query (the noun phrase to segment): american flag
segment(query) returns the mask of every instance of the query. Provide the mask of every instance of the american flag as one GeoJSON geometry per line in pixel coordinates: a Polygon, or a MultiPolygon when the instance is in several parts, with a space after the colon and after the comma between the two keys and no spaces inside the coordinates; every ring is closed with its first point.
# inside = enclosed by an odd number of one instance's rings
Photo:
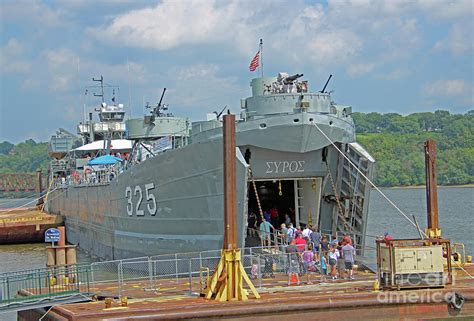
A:
{"type": "Polygon", "coordinates": [[[249,66],[249,70],[252,72],[256,70],[259,65],[259,63],[260,49],[256,54],[254,58],[252,60],[249,66]]]}

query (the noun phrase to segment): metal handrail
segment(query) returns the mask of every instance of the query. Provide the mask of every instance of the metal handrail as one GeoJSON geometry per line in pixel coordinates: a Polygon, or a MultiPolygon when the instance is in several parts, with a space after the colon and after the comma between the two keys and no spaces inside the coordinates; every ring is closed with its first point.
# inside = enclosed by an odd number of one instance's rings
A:
{"type": "Polygon", "coordinates": [[[3,273],[0,278],[0,306],[8,306],[14,303],[47,299],[68,295],[81,293],[85,294],[90,293],[90,287],[91,273],[92,269],[90,265],[74,264],[76,265],[66,265],[62,266],[3,273]]]}

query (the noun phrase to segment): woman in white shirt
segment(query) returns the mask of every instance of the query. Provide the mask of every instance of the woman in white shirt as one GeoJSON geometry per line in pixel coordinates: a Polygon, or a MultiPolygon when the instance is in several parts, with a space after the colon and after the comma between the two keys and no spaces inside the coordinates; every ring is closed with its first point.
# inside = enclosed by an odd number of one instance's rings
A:
{"type": "Polygon", "coordinates": [[[332,277],[333,280],[337,279],[337,274],[336,269],[337,259],[339,258],[340,254],[336,247],[334,246],[332,246],[329,252],[329,257],[330,273],[332,277]]]}

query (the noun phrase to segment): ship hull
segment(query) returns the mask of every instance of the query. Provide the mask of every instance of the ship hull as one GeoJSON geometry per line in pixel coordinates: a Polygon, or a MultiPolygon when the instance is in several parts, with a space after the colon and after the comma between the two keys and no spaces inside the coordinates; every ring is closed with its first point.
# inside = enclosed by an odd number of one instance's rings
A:
{"type": "MultiPolygon", "coordinates": [[[[52,213],[64,215],[68,241],[97,256],[107,259],[180,252],[200,251],[221,248],[223,239],[223,223],[222,148],[220,140],[200,144],[192,144],[178,150],[169,151],[135,166],[118,177],[107,185],[90,185],[61,188],[54,191],[48,202],[48,210],[52,213]]],[[[237,161],[237,177],[238,209],[239,243],[243,244],[242,227],[246,211],[244,202],[247,183],[247,171],[241,154],[237,161]]]]}
{"type": "MultiPolygon", "coordinates": [[[[132,167],[107,184],[90,184],[55,189],[47,202],[48,211],[65,217],[67,240],[92,254],[105,259],[114,259],[172,253],[222,249],[223,239],[223,157],[221,129],[217,128],[194,136],[193,142],[185,147],[164,152],[132,167]]],[[[316,117],[323,131],[349,153],[350,143],[354,140],[353,129],[348,123],[329,125],[333,119],[327,116],[303,114],[292,119],[291,125],[284,126],[289,120],[287,115],[265,120],[265,132],[262,127],[243,123],[237,125],[237,218],[239,245],[244,246],[246,231],[246,221],[249,205],[258,216],[260,209],[255,205],[260,202],[265,211],[276,205],[280,210],[278,222],[282,222],[284,214],[290,214],[295,225],[306,224],[317,225],[323,233],[352,232],[358,246],[363,246],[368,204],[368,189],[360,191],[348,190],[344,192],[341,188],[344,177],[344,158],[310,123],[316,117]],[[342,192],[357,196],[358,211],[350,202],[345,207],[352,208],[352,217],[338,213],[339,204],[327,197],[342,192]],[[344,219],[355,226],[346,229],[344,219]],[[253,178],[249,176],[248,167],[252,168],[253,178]],[[255,180],[256,192],[251,180],[255,180]]],[[[372,168],[367,168],[368,175],[372,168]]]]}

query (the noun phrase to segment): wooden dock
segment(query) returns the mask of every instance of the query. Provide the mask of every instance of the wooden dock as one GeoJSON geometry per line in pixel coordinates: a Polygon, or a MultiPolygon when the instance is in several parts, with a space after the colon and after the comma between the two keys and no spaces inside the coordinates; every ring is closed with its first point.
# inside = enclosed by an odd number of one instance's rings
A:
{"type": "Polygon", "coordinates": [[[63,225],[63,217],[56,215],[52,215],[42,212],[35,208],[28,208],[26,209],[4,210],[0,212],[0,244],[27,243],[44,242],[44,233],[48,228],[63,225]]]}
{"type": "MultiPolygon", "coordinates": [[[[474,319],[474,280],[465,273],[461,269],[455,271],[455,284],[437,289],[425,289],[398,291],[373,291],[374,275],[368,272],[359,272],[354,280],[328,280],[323,283],[318,280],[312,285],[288,286],[286,276],[280,273],[273,279],[263,280],[272,285],[260,289],[261,299],[254,299],[221,303],[196,296],[190,296],[187,290],[189,284],[184,280],[171,279],[162,281],[156,291],[146,291],[146,281],[126,282],[130,288],[128,306],[122,307],[117,297],[110,308],[105,308],[104,301],[99,301],[55,306],[43,320],[177,320],[181,319],[212,320],[220,319],[233,320],[286,320],[290,319],[313,320],[435,320],[456,316],[465,320],[474,319]],[[466,300],[461,310],[452,310],[444,298],[453,291],[462,294],[466,300]]],[[[90,290],[98,294],[116,293],[118,284],[108,283],[94,285],[90,290]]],[[[19,320],[30,320],[40,317],[45,311],[28,311],[19,313],[19,320]]],[[[474,265],[469,264],[464,267],[468,274],[474,275],[474,265]]]]}

